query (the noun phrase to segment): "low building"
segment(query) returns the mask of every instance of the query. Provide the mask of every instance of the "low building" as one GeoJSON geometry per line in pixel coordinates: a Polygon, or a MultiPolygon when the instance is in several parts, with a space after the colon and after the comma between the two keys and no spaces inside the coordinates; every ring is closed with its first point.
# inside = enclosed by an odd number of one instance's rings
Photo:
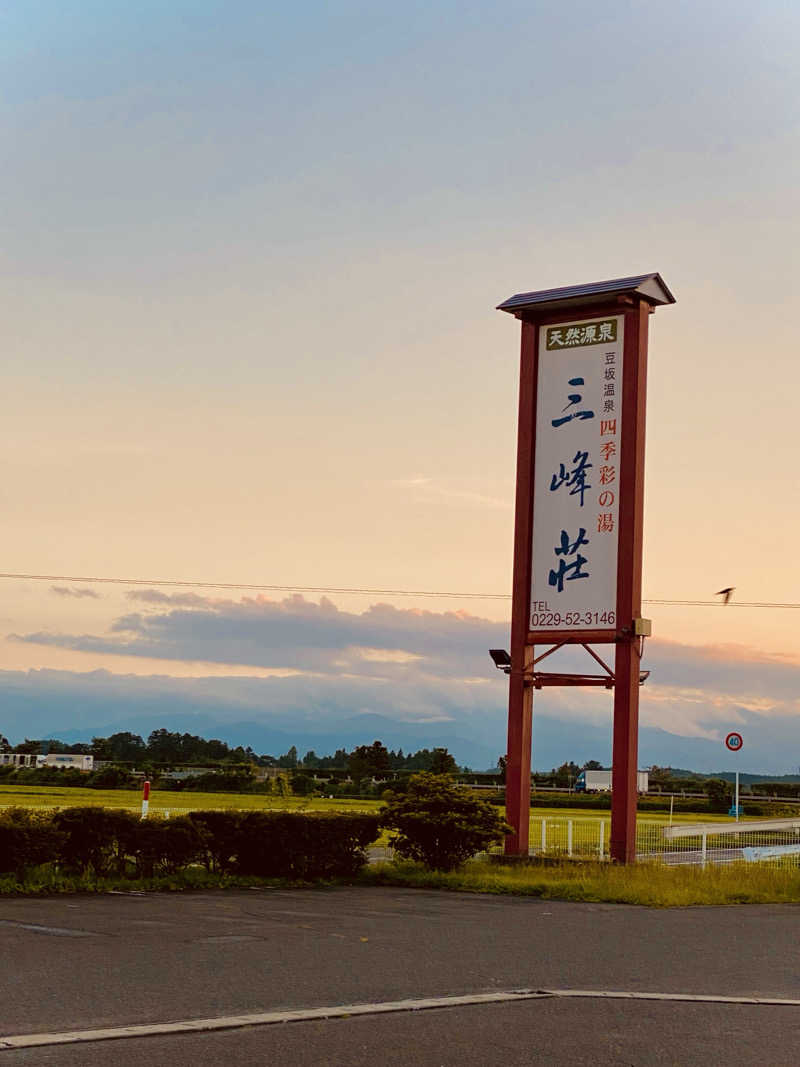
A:
{"type": "Polygon", "coordinates": [[[6,766],[11,765],[18,768],[23,768],[36,767],[37,755],[29,753],[12,753],[0,753],[0,766],[6,766]]]}
{"type": "Polygon", "coordinates": [[[56,754],[40,755],[28,753],[0,753],[0,766],[12,765],[18,768],[33,768],[54,767],[62,769],[77,769],[84,772],[91,772],[94,768],[94,757],[90,755],[56,754]]]}

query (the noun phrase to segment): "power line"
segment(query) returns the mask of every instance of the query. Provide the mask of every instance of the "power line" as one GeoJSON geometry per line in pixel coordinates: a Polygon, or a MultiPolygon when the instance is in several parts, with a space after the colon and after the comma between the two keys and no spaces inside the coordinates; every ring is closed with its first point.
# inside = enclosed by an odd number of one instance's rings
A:
{"type": "Polygon", "coordinates": [[[275,585],[248,583],[230,583],[203,581],[187,581],[171,579],[136,579],[111,577],[21,574],[0,573],[0,579],[10,579],[40,581],[63,581],[86,584],[106,584],[237,590],[248,591],[290,592],[349,595],[380,595],[466,599],[497,600],[510,600],[510,594],[487,594],[443,591],[322,587],[291,585],[275,585]]]}
{"type": "MultiPolygon", "coordinates": [[[[0,579],[31,581],[61,581],[85,584],[107,584],[133,586],[152,586],[186,588],[217,589],[240,591],[285,592],[349,595],[418,597],[468,600],[511,600],[511,594],[483,593],[448,591],[308,586],[247,583],[232,583],[167,579],[138,579],[117,577],[0,573],[0,579]]],[[[800,602],[757,602],[731,601],[726,605],[717,600],[644,599],[643,603],[653,605],[721,608],[776,609],[800,609],[800,602]]]]}
{"type": "Polygon", "coordinates": [[[796,609],[800,609],[800,603],[788,602],[762,602],[730,601],[727,604],[721,601],[681,600],[655,599],[645,599],[642,603],[661,605],[742,608],[796,609]]]}

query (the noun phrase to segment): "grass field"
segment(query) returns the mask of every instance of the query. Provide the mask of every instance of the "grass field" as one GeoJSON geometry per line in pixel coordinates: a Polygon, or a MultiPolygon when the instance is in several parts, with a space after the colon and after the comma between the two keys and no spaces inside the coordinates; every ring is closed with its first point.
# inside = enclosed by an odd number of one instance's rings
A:
{"type": "MultiPolygon", "coordinates": [[[[330,811],[375,812],[383,803],[380,799],[357,798],[283,797],[260,794],[177,792],[152,790],[149,811],[154,814],[168,812],[172,814],[201,809],[330,811]]],[[[137,790],[102,790],[52,786],[0,785],[0,807],[17,806],[29,808],[50,808],[95,805],[139,811],[141,806],[141,793],[137,790]]],[[[579,808],[537,808],[532,810],[531,818],[537,826],[542,818],[557,821],[572,819],[610,822],[610,811],[579,808]]],[[[730,816],[687,813],[675,813],[672,821],[676,823],[731,821],[730,816]]],[[[643,812],[638,816],[641,822],[667,824],[670,820],[667,812],[643,812]]]]}
{"type": "MultiPolygon", "coordinates": [[[[169,812],[173,815],[188,811],[216,809],[233,810],[273,810],[374,812],[381,806],[381,800],[340,798],[332,799],[297,797],[282,797],[259,794],[205,793],[199,792],[161,792],[155,790],[151,793],[149,811],[153,814],[169,812]]],[[[101,790],[73,787],[0,785],[0,809],[11,806],[46,809],[82,806],[100,806],[137,811],[141,810],[141,792],[137,790],[101,790]]]]}
{"type": "Polygon", "coordinates": [[[750,863],[745,872],[740,865],[671,868],[653,864],[622,866],[589,862],[552,865],[505,865],[473,860],[454,873],[427,871],[412,864],[378,864],[365,869],[359,879],[365,883],[458,891],[522,895],[555,900],[621,903],[655,907],[674,907],[763,903],[800,903],[800,871],[797,867],[750,863]]]}
{"type": "MultiPolygon", "coordinates": [[[[590,862],[512,866],[476,860],[451,873],[428,871],[410,863],[388,863],[366,866],[355,879],[347,879],[345,884],[377,885],[462,892],[517,895],[551,900],[616,903],[659,908],[800,902],[800,871],[795,867],[749,864],[745,873],[740,866],[671,868],[648,864],[625,867],[590,862]]],[[[247,888],[262,889],[300,885],[283,880],[213,874],[196,866],[169,876],[144,879],[117,878],[67,874],[47,866],[35,870],[23,884],[12,875],[0,875],[0,896],[75,893],[140,892],[247,888]]]]}

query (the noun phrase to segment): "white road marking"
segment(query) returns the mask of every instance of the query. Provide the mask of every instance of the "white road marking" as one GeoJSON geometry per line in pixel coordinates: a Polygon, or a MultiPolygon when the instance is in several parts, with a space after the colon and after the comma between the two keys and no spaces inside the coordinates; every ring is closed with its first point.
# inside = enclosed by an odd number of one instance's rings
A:
{"type": "Polygon", "coordinates": [[[634,991],[568,990],[540,990],[542,994],[560,998],[625,999],[638,1000],[686,1002],[733,1004],[742,1005],[781,1006],[800,1007],[800,999],[778,998],[747,996],[726,996],[710,994],[666,993],[657,992],[653,993],[634,991]]]}
{"type": "Polygon", "coordinates": [[[800,999],[706,995],[702,994],[596,990],[524,989],[483,993],[277,1011],[160,1023],[141,1024],[71,1031],[0,1036],[0,1051],[35,1047],[204,1032],[349,1017],[429,1010],[543,999],[614,999],[744,1005],[800,1007],[800,999]]]}
{"type": "Polygon", "coordinates": [[[88,937],[95,936],[92,932],[67,928],[54,927],[38,924],[27,923],[11,920],[0,920],[0,926],[26,930],[39,933],[57,936],[76,937],[88,937]]]}

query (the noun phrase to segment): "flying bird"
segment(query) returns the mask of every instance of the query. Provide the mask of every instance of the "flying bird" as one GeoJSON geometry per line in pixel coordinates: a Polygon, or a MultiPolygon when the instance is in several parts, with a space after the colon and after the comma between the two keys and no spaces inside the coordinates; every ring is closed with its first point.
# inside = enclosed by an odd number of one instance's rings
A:
{"type": "Polygon", "coordinates": [[[727,587],[717,592],[715,595],[719,595],[724,597],[723,605],[727,605],[729,603],[731,596],[735,589],[735,587],[727,587]]]}

